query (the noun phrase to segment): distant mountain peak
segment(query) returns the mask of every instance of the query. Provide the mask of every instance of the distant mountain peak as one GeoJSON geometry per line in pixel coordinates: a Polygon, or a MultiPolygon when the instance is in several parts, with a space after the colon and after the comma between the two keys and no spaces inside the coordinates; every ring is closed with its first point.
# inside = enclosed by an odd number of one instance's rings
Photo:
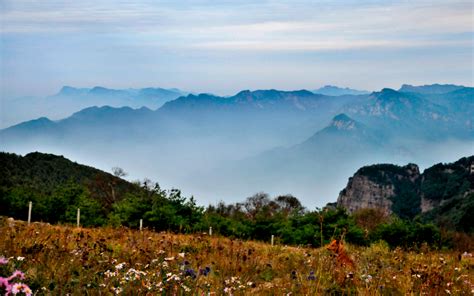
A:
{"type": "Polygon", "coordinates": [[[77,91],[78,89],[74,87],[68,86],[63,86],[60,91],[60,93],[68,93],[73,91],[77,91]]]}
{"type": "Polygon", "coordinates": [[[358,125],[358,123],[354,120],[342,112],[341,114],[336,115],[332,120],[329,126],[329,127],[333,127],[337,129],[338,130],[345,130],[347,131],[357,129],[358,125]]]}
{"type": "Polygon", "coordinates": [[[372,93],[372,97],[376,99],[378,101],[384,102],[387,101],[391,101],[396,100],[402,97],[406,96],[406,94],[401,93],[393,89],[389,88],[383,88],[381,91],[372,93]]]}
{"type": "Polygon", "coordinates": [[[364,90],[360,90],[352,89],[347,87],[343,88],[336,86],[330,85],[326,85],[322,87],[313,91],[313,93],[331,96],[352,95],[360,95],[369,94],[370,92],[364,90]]]}
{"type": "Polygon", "coordinates": [[[383,95],[398,95],[401,94],[397,91],[393,89],[389,88],[383,88],[379,93],[383,95]]]}
{"type": "Polygon", "coordinates": [[[61,96],[68,96],[79,95],[87,92],[90,89],[82,88],[78,88],[70,86],[63,86],[57,95],[61,96]]]}
{"type": "Polygon", "coordinates": [[[89,93],[94,94],[107,94],[113,92],[119,92],[119,90],[110,89],[100,86],[94,86],[89,92],[89,93]]]}

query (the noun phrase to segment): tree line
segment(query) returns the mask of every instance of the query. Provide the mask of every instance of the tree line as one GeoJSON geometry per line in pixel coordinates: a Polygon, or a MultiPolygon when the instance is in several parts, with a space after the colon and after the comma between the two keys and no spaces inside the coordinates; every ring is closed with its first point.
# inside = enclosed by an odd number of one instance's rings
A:
{"type": "Polygon", "coordinates": [[[142,218],[144,227],[158,231],[170,231],[182,233],[206,232],[211,226],[215,234],[235,238],[268,241],[273,234],[277,244],[306,245],[317,247],[327,244],[331,239],[343,237],[349,243],[360,245],[367,245],[383,239],[392,247],[414,248],[426,245],[437,248],[457,248],[465,250],[472,247],[472,234],[443,229],[420,216],[410,219],[387,215],[375,209],[365,209],[350,215],[343,209],[329,206],[321,209],[317,208],[313,210],[305,209],[297,198],[291,195],[283,195],[272,197],[265,193],[257,193],[240,203],[226,204],[222,202],[206,207],[198,206],[193,197],[187,198],[177,189],[163,190],[158,183],[148,180],[129,182],[122,179],[126,174],[121,168],[114,168],[112,174],[72,162],[60,156],[40,153],[31,153],[25,156],[6,153],[0,153],[0,202],[0,215],[12,217],[16,219],[27,220],[29,200],[33,202],[32,221],[40,221],[58,224],[75,224],[77,208],[81,208],[81,225],[87,227],[105,226],[138,228],[142,218]]]}

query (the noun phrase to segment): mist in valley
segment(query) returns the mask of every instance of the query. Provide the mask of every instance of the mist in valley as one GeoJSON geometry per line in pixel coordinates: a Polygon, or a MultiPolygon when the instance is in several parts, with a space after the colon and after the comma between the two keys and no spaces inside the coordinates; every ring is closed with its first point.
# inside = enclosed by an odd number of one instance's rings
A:
{"type": "MultiPolygon", "coordinates": [[[[36,151],[61,155],[74,161],[109,171],[114,167],[122,167],[128,174],[126,178],[130,180],[152,179],[166,189],[179,188],[187,196],[194,196],[200,205],[214,204],[220,201],[238,202],[258,192],[266,192],[273,196],[291,194],[297,197],[308,208],[322,207],[329,202],[334,202],[348,180],[361,166],[379,163],[418,164],[421,170],[438,162],[450,162],[472,154],[474,145],[472,127],[466,123],[470,115],[466,110],[451,109],[450,101],[444,105],[434,104],[433,97],[387,90],[366,95],[325,96],[304,91],[269,91],[241,92],[231,97],[217,97],[210,95],[188,95],[169,101],[155,111],[145,108],[89,107],[61,120],[52,121],[45,119],[29,121],[0,131],[1,150],[23,154],[36,151]],[[413,101],[421,103],[413,107],[413,101]]],[[[471,105],[470,97],[448,94],[471,105]]]]}

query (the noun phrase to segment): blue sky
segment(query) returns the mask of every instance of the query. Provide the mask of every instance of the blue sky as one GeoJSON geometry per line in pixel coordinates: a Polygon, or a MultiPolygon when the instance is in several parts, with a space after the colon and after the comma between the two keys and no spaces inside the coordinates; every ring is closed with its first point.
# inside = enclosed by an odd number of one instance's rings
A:
{"type": "Polygon", "coordinates": [[[375,90],[385,87],[398,88],[402,83],[421,84],[438,82],[473,85],[474,16],[472,1],[296,1],[127,1],[93,0],[69,1],[53,0],[0,0],[0,49],[1,97],[54,94],[63,84],[88,88],[96,85],[117,88],[159,86],[174,87],[193,92],[210,92],[223,95],[230,95],[242,89],[276,88],[281,89],[314,89],[326,84],[333,84],[362,89],[375,90]]]}

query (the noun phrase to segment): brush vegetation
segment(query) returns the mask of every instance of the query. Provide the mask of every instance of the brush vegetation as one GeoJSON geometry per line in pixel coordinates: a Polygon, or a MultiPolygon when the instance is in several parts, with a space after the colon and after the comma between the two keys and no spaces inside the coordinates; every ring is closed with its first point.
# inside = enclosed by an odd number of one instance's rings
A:
{"type": "Polygon", "coordinates": [[[383,241],[374,243],[367,247],[344,245],[344,251],[354,263],[353,267],[344,264],[326,248],[295,247],[232,239],[204,234],[185,235],[145,230],[141,231],[124,228],[77,228],[36,223],[29,225],[24,222],[1,219],[0,230],[3,238],[0,242],[0,257],[9,258],[8,263],[0,267],[3,276],[21,268],[25,273],[25,281],[37,295],[231,295],[290,295],[358,295],[469,295],[474,290],[474,263],[470,254],[434,251],[424,245],[418,252],[391,248],[383,241]]]}

